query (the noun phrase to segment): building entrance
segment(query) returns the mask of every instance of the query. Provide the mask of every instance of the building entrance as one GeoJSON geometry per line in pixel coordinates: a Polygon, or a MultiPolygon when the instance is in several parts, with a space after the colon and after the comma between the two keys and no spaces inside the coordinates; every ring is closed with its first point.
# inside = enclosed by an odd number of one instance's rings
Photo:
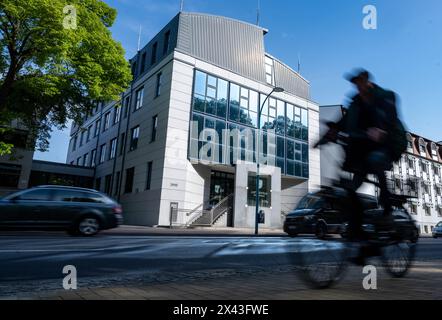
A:
{"type": "Polygon", "coordinates": [[[234,179],[234,175],[222,172],[212,171],[211,176],[210,199],[210,205],[215,205],[225,198],[234,193],[234,186],[235,188],[234,179]]]}
{"type": "MultiPolygon", "coordinates": [[[[233,174],[225,173],[224,172],[212,171],[211,174],[210,200],[210,206],[212,207],[217,205],[224,199],[229,196],[234,194],[235,186],[235,179],[233,174]]],[[[229,206],[229,210],[227,218],[227,226],[232,227],[233,225],[233,196],[227,204],[229,206]]]]}

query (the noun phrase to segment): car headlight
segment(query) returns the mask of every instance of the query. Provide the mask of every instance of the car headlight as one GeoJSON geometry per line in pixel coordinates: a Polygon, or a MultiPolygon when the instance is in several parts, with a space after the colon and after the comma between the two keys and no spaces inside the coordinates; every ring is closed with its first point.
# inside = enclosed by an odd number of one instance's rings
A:
{"type": "Polygon", "coordinates": [[[304,216],[304,220],[305,220],[309,221],[314,219],[316,217],[313,215],[306,215],[308,216],[304,216]]]}

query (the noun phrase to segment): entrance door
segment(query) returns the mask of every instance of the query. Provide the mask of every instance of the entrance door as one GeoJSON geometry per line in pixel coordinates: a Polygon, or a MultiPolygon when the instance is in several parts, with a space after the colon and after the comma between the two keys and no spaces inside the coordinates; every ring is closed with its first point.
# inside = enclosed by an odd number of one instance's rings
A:
{"type": "Polygon", "coordinates": [[[216,171],[212,171],[211,176],[210,200],[210,205],[214,206],[215,205],[228,196],[234,193],[234,176],[235,175],[216,171]]]}
{"type": "MultiPolygon", "coordinates": [[[[210,204],[209,202],[210,207],[216,206],[219,202],[234,193],[235,184],[234,175],[222,172],[212,171],[211,176],[210,199],[210,204]]],[[[229,227],[233,225],[233,203],[232,201],[231,209],[228,215],[228,225],[229,227]]]]}

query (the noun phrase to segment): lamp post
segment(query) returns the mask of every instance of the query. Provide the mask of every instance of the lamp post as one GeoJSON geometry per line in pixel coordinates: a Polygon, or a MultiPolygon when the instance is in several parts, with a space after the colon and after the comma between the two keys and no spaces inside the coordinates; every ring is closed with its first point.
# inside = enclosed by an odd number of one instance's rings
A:
{"type": "Polygon", "coordinates": [[[255,213],[255,235],[258,235],[259,213],[259,196],[260,166],[260,128],[261,116],[262,110],[266,102],[269,98],[274,92],[279,93],[285,92],[284,91],[284,89],[280,87],[274,87],[271,92],[267,95],[260,107],[258,111],[257,134],[257,155],[256,160],[257,164],[256,177],[256,183],[255,190],[256,194],[255,213]]]}

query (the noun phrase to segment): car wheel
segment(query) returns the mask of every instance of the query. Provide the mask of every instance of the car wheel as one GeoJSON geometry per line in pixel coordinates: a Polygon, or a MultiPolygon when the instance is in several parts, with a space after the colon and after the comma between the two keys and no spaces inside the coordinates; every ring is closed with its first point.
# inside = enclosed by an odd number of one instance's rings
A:
{"type": "Polygon", "coordinates": [[[87,216],[82,218],[80,218],[82,219],[78,222],[76,231],[81,235],[84,236],[93,236],[97,234],[99,232],[100,228],[100,223],[98,218],[94,216],[87,216]]]}
{"type": "Polygon", "coordinates": [[[319,223],[316,228],[316,232],[315,233],[317,238],[323,240],[321,239],[325,239],[327,235],[327,228],[325,224],[323,223],[319,223]]]}
{"type": "Polygon", "coordinates": [[[292,233],[288,233],[289,237],[294,238],[298,236],[298,234],[296,233],[290,232],[292,233]]]}
{"type": "Polygon", "coordinates": [[[439,237],[435,235],[434,234],[433,238],[436,239],[439,237]]]}

